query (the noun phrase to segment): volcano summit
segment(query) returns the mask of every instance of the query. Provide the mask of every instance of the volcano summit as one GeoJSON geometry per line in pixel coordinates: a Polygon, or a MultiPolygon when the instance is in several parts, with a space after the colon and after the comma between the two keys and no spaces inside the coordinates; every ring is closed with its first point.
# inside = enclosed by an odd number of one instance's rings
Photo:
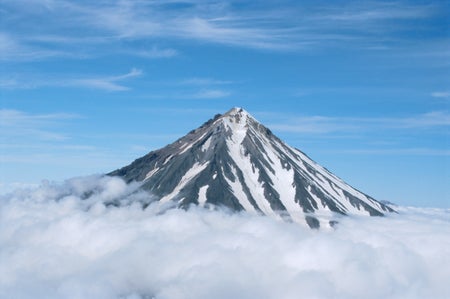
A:
{"type": "Polygon", "coordinates": [[[173,201],[179,206],[185,208],[192,204],[201,205],[224,206],[236,211],[247,211],[304,223],[313,228],[332,225],[337,215],[359,214],[374,216],[383,216],[385,212],[394,212],[390,207],[353,188],[323,167],[317,164],[302,152],[286,144],[244,110],[240,108],[234,108],[224,114],[216,116],[188,134],[163,148],[149,153],[127,166],[112,172],[108,175],[120,176],[128,182],[137,181],[142,183],[142,188],[151,192],[163,203],[173,201]]]}

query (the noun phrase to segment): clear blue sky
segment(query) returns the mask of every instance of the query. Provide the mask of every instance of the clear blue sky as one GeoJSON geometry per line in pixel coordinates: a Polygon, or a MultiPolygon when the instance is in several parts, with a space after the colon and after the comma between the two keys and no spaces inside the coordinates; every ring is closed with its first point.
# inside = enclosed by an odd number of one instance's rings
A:
{"type": "Polygon", "coordinates": [[[114,1],[2,0],[0,7],[0,190],[22,185],[37,183],[44,179],[60,181],[75,176],[106,172],[125,165],[149,151],[162,147],[200,125],[215,114],[224,112],[234,106],[243,107],[285,141],[301,150],[355,187],[381,200],[388,200],[404,205],[450,207],[450,7],[447,1],[114,1]]]}

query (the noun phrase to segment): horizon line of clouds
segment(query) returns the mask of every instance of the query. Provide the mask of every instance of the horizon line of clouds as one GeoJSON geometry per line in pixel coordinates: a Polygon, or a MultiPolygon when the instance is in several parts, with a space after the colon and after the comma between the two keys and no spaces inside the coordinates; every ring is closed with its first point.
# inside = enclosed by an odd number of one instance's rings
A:
{"type": "MultiPolygon", "coordinates": [[[[94,30],[84,41],[75,33],[72,39],[59,33],[47,33],[41,36],[34,36],[18,39],[7,34],[0,38],[6,42],[0,48],[2,56],[11,59],[16,55],[32,58],[66,54],[77,56],[81,53],[74,53],[67,49],[58,47],[61,43],[76,45],[83,43],[104,44],[109,45],[118,41],[156,39],[160,38],[190,40],[263,50],[286,51],[310,48],[328,44],[335,46],[343,41],[348,47],[348,39],[358,43],[361,47],[376,49],[390,36],[396,36],[390,39],[399,42],[399,36],[390,22],[426,18],[439,13],[438,4],[423,6],[410,4],[405,2],[387,3],[368,2],[363,4],[348,4],[344,13],[334,5],[313,6],[306,3],[304,7],[297,6],[289,10],[276,7],[274,11],[267,12],[256,6],[255,11],[234,9],[231,2],[224,2],[220,5],[205,0],[201,3],[191,2],[191,6],[177,11],[165,5],[148,3],[124,3],[82,4],[69,1],[47,3],[43,6],[32,2],[41,10],[55,13],[64,9],[64,15],[73,14],[71,23],[66,20],[65,28],[81,24],[94,30]],[[301,18],[289,18],[300,10],[301,18]],[[38,44],[39,39],[47,43],[45,47],[38,44]],[[339,30],[346,27],[350,25],[352,30],[339,30]],[[381,25],[384,19],[387,24],[381,25]],[[52,45],[59,50],[51,49],[52,45]]],[[[137,51],[133,54],[155,58],[166,58],[176,56],[179,51],[172,49],[152,50],[146,51],[137,51]]],[[[10,0],[9,7],[25,15],[30,14],[28,7],[24,9],[20,4],[31,3],[27,1],[19,1],[18,8],[10,0]]],[[[40,15],[31,13],[32,18],[40,15]]]]}

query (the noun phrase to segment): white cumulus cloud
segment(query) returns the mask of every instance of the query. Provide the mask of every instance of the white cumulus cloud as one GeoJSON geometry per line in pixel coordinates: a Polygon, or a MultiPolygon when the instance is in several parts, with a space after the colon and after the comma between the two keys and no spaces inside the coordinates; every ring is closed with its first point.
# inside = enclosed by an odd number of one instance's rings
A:
{"type": "Polygon", "coordinates": [[[36,189],[20,190],[0,197],[0,298],[172,298],[433,298],[449,298],[450,257],[450,211],[437,209],[399,208],[400,213],[386,217],[345,217],[334,231],[313,231],[293,223],[288,223],[261,216],[193,208],[187,211],[177,209],[161,210],[155,203],[143,210],[141,204],[128,204],[119,206],[119,202],[129,203],[135,201],[147,204],[151,203],[151,196],[137,189],[138,185],[128,185],[118,178],[94,176],[69,180],[60,184],[46,183],[36,189]]]}

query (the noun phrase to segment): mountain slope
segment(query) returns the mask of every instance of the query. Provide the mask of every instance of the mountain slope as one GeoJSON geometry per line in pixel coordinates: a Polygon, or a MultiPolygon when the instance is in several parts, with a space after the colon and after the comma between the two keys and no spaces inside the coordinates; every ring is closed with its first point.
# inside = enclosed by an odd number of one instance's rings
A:
{"type": "Polygon", "coordinates": [[[234,108],[222,115],[217,115],[197,129],[164,148],[152,152],[136,160],[132,164],[108,174],[122,177],[127,181],[142,181],[142,188],[153,192],[162,202],[175,201],[180,207],[187,207],[191,204],[224,206],[237,211],[244,210],[303,223],[315,228],[323,224],[332,225],[336,214],[363,214],[373,216],[381,216],[392,209],[355,189],[313,161],[302,152],[285,144],[244,110],[239,108],[234,108]]]}

